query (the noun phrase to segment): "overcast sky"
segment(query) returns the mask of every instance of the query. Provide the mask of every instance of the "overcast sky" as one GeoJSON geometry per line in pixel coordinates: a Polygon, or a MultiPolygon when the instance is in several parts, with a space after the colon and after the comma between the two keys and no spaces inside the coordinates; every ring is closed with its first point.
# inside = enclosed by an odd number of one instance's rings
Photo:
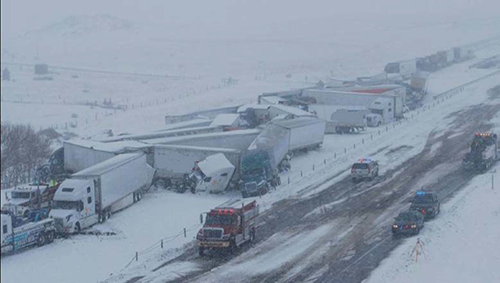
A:
{"type": "Polygon", "coordinates": [[[231,24],[245,26],[273,22],[325,18],[341,15],[360,16],[370,14],[385,15],[389,16],[394,15],[410,14],[425,17],[430,15],[456,19],[460,17],[472,18],[485,17],[499,17],[500,11],[500,0],[313,0],[309,1],[285,0],[250,0],[246,1],[240,0],[145,0],[141,1],[125,0],[86,0],[82,1],[70,0],[1,0],[1,13],[2,31],[11,34],[18,34],[56,22],[73,15],[85,15],[106,14],[130,20],[139,24],[159,23],[181,25],[198,25],[203,26],[209,24],[218,25],[231,24]]]}

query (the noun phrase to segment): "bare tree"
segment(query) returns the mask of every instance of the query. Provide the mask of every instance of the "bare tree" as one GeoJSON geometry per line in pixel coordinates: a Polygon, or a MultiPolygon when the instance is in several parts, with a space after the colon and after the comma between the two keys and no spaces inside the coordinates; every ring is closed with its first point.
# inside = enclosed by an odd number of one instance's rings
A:
{"type": "Polygon", "coordinates": [[[47,136],[35,131],[30,125],[17,125],[2,123],[1,128],[1,178],[2,188],[14,186],[20,183],[24,183],[32,181],[36,168],[42,164],[50,156],[51,150],[51,141],[47,136]]]}

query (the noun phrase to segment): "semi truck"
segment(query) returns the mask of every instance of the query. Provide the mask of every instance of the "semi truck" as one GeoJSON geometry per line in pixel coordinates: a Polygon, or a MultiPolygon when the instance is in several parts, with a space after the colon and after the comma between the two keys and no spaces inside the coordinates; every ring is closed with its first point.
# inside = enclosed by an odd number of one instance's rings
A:
{"type": "Polygon", "coordinates": [[[51,185],[47,184],[32,184],[25,186],[20,186],[13,189],[10,194],[10,197],[8,197],[7,192],[5,196],[6,202],[3,206],[2,210],[10,211],[14,214],[12,215],[26,217],[32,212],[39,209],[44,208],[49,208],[52,201],[55,193],[58,187],[57,183],[51,185]]]}
{"type": "Polygon", "coordinates": [[[196,164],[204,160],[210,156],[222,153],[227,159],[235,168],[235,172],[232,177],[232,180],[236,180],[239,175],[239,170],[241,150],[222,148],[216,148],[192,146],[174,145],[154,145],[153,162],[153,166],[156,170],[155,181],[165,187],[175,182],[181,182],[185,181],[185,176],[191,174],[196,164]]]}
{"type": "Polygon", "coordinates": [[[114,213],[140,200],[151,184],[155,172],[153,168],[148,164],[144,153],[124,153],[74,174],[68,179],[62,182],[55,194],[50,217],[54,218],[58,232],[64,234],[77,233],[97,223],[103,222],[114,213]]]}
{"type": "Polygon", "coordinates": [[[288,153],[292,155],[299,151],[314,149],[319,147],[323,144],[325,131],[326,122],[317,118],[307,117],[302,117],[294,119],[284,119],[273,121],[270,123],[287,131],[289,133],[285,136],[288,138],[288,153]]]}
{"type": "Polygon", "coordinates": [[[466,153],[463,162],[464,169],[470,171],[486,171],[491,167],[498,156],[498,138],[496,134],[492,133],[476,133],[470,145],[470,151],[466,153]]]}
{"type": "Polygon", "coordinates": [[[408,60],[404,61],[394,62],[389,63],[385,66],[384,71],[389,75],[399,75],[401,76],[403,80],[410,79],[413,74],[417,72],[417,64],[416,60],[408,60]]]}
{"type": "Polygon", "coordinates": [[[234,203],[214,208],[208,212],[203,226],[197,234],[196,238],[200,256],[204,256],[207,249],[226,249],[232,252],[242,245],[255,239],[256,218],[259,214],[259,207],[255,201],[237,208],[234,203]]]}
{"type": "Polygon", "coordinates": [[[34,245],[42,246],[46,244],[50,243],[54,240],[56,231],[54,221],[53,219],[47,218],[39,220],[31,221],[15,216],[11,212],[1,211],[1,224],[2,228],[1,235],[1,254],[12,252],[20,249],[34,245]]]}
{"type": "Polygon", "coordinates": [[[229,160],[221,153],[209,156],[202,161],[197,163],[190,176],[190,178],[194,180],[195,186],[195,191],[204,191],[212,193],[220,193],[225,191],[228,187],[235,170],[235,166],[229,162],[229,160]]]}
{"type": "Polygon", "coordinates": [[[325,105],[313,104],[309,106],[309,111],[317,114],[319,118],[324,120],[326,122],[324,130],[325,133],[339,133],[337,134],[350,133],[366,129],[367,123],[366,115],[370,113],[365,107],[357,107],[353,106],[339,107],[331,105],[325,105]]]}
{"type": "Polygon", "coordinates": [[[276,168],[273,164],[276,163],[275,159],[272,155],[272,151],[261,149],[253,149],[244,153],[241,159],[239,188],[243,198],[262,195],[266,194],[270,188],[280,185],[281,181],[276,168]]]}

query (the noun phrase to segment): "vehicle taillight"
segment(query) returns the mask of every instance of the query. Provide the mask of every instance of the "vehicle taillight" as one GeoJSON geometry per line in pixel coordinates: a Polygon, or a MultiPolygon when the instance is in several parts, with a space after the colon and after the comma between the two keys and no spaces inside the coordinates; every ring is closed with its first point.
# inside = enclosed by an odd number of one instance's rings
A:
{"type": "Polygon", "coordinates": [[[424,209],[421,210],[423,214],[426,214],[426,210],[424,209]]]}

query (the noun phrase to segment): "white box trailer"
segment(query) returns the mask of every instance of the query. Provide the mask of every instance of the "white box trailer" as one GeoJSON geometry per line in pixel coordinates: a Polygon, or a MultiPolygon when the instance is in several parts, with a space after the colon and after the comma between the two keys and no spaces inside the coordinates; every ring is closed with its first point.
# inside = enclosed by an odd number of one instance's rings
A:
{"type": "Polygon", "coordinates": [[[400,76],[404,79],[408,79],[412,77],[411,76],[417,72],[417,63],[416,59],[411,59],[413,60],[407,60],[395,62],[388,63],[385,67],[384,70],[387,74],[395,74],[402,75],[400,76]]]}
{"type": "Polygon", "coordinates": [[[87,140],[76,140],[72,141],[63,142],[64,158],[64,167],[66,171],[73,172],[78,172],[102,162],[122,153],[147,150],[151,145],[146,144],[135,141],[122,141],[110,143],[105,143],[87,140]]]}
{"type": "Polygon", "coordinates": [[[249,151],[256,150],[258,151],[263,150],[268,151],[271,165],[272,169],[278,169],[278,167],[281,162],[289,152],[290,140],[290,132],[288,129],[272,124],[268,124],[256,138],[248,148],[249,151]]]}
{"type": "Polygon", "coordinates": [[[300,117],[302,118],[291,119],[277,120],[272,122],[272,124],[280,127],[287,130],[289,133],[289,147],[288,151],[291,153],[301,150],[306,150],[316,148],[320,146],[323,143],[325,130],[325,121],[316,118],[308,117],[300,117]]]}
{"type": "Polygon", "coordinates": [[[178,137],[162,138],[158,139],[144,140],[145,143],[157,145],[157,144],[172,145],[179,145],[199,147],[227,148],[231,149],[246,150],[260,132],[260,129],[250,129],[248,130],[239,130],[216,133],[211,133],[178,137]]]}
{"type": "MultiPolygon", "coordinates": [[[[204,160],[209,156],[221,153],[238,169],[239,168],[241,151],[234,149],[219,148],[199,147],[176,145],[155,145],[154,150],[154,158],[153,166],[156,170],[156,178],[182,179],[185,174],[190,174],[195,166],[196,163],[204,160]]],[[[238,174],[238,170],[236,170],[236,175],[238,174]]]]}
{"type": "Polygon", "coordinates": [[[106,143],[123,141],[130,140],[135,140],[135,141],[152,139],[172,137],[192,135],[209,133],[222,132],[224,127],[220,126],[203,126],[201,127],[194,127],[178,129],[170,130],[167,131],[165,130],[154,132],[139,134],[117,136],[100,140],[99,141],[106,143]]]}
{"type": "MultiPolygon", "coordinates": [[[[404,95],[392,93],[369,93],[353,92],[325,90],[305,90],[303,96],[315,101],[315,104],[329,105],[339,107],[364,107],[374,113],[381,115],[387,123],[403,115],[404,103],[404,95]]],[[[311,107],[309,106],[309,112],[311,107]]]]}
{"type": "Polygon", "coordinates": [[[353,130],[362,130],[367,126],[367,122],[364,118],[365,114],[371,113],[365,107],[361,106],[342,106],[326,105],[312,104],[308,106],[310,111],[317,114],[318,118],[326,122],[325,129],[325,134],[339,133],[343,133],[347,128],[349,133],[353,130]]]}
{"type": "Polygon", "coordinates": [[[73,233],[89,227],[99,222],[103,222],[114,213],[138,201],[151,185],[155,171],[147,162],[146,153],[124,153],[81,171],[73,175],[61,183],[54,197],[53,207],[50,213],[51,217],[55,219],[58,230],[63,233],[73,233]]]}

